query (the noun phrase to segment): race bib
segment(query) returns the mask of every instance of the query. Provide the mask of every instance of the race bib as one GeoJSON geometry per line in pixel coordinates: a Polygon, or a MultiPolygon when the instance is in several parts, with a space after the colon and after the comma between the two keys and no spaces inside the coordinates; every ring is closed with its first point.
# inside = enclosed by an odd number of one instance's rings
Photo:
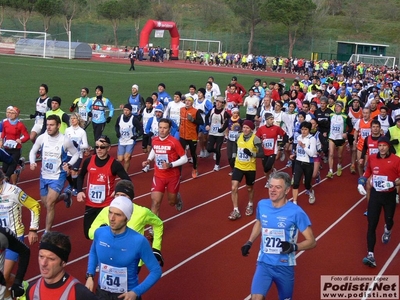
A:
{"type": "Polygon", "coordinates": [[[94,111],[92,114],[92,118],[95,122],[96,121],[100,120],[101,116],[101,112],[97,111],[94,111]]]}
{"type": "Polygon", "coordinates": [[[121,138],[128,138],[130,136],[130,132],[131,132],[130,128],[125,128],[120,130],[121,138]]]}
{"type": "Polygon", "coordinates": [[[281,250],[280,243],[285,240],[285,233],[284,229],[280,229],[262,228],[262,251],[267,254],[280,254],[281,250]]]}
{"type": "Polygon", "coordinates": [[[245,149],[241,148],[238,148],[237,157],[239,161],[244,162],[249,162],[250,160],[250,156],[244,153],[243,150],[245,149]]]}
{"type": "Polygon", "coordinates": [[[331,130],[333,134],[340,134],[341,132],[341,127],[338,125],[332,125],[331,130]]]}
{"type": "Polygon", "coordinates": [[[7,212],[0,212],[0,226],[4,228],[6,228],[10,225],[9,218],[9,213],[7,212]]]}
{"type": "Polygon", "coordinates": [[[369,155],[373,155],[378,153],[379,151],[379,149],[377,148],[369,148],[369,155]]]}
{"type": "Polygon", "coordinates": [[[88,116],[86,109],[87,108],[82,107],[78,109],[80,110],[78,111],[80,116],[82,117],[82,119],[86,121],[88,116]]]}
{"type": "Polygon", "coordinates": [[[57,164],[58,160],[55,158],[45,158],[42,163],[42,167],[45,172],[49,173],[53,173],[53,174],[57,172],[57,164]]]}
{"type": "Polygon", "coordinates": [[[219,130],[220,126],[219,124],[212,124],[210,129],[210,133],[218,133],[218,128],[219,130]]]}
{"type": "Polygon", "coordinates": [[[362,138],[364,139],[368,136],[370,135],[371,130],[369,129],[361,129],[360,132],[362,138]]]}
{"type": "Polygon", "coordinates": [[[296,149],[297,151],[297,157],[306,157],[306,153],[304,149],[305,148],[303,148],[299,146],[298,145],[296,149]]]}
{"type": "Polygon", "coordinates": [[[162,165],[163,163],[164,162],[169,163],[168,156],[167,154],[156,154],[155,161],[155,163],[159,169],[163,169],[162,165]]]}
{"type": "Polygon", "coordinates": [[[104,202],[106,197],[106,189],[105,185],[98,185],[90,184],[88,190],[88,196],[91,202],[100,204],[104,202]]]}
{"type": "Polygon", "coordinates": [[[4,144],[4,147],[8,148],[12,148],[12,149],[17,147],[18,143],[16,141],[12,140],[6,140],[4,144]]]}
{"type": "Polygon", "coordinates": [[[247,112],[248,114],[252,114],[256,113],[256,108],[252,107],[254,106],[250,106],[247,108],[247,112]]]}
{"type": "Polygon", "coordinates": [[[274,144],[274,139],[267,139],[269,138],[263,140],[263,148],[269,150],[273,150],[274,144]]]}
{"type": "Polygon", "coordinates": [[[127,268],[125,267],[120,268],[111,266],[106,264],[101,264],[100,269],[100,289],[113,293],[124,293],[128,291],[127,268]]]}
{"type": "Polygon", "coordinates": [[[231,131],[231,129],[228,133],[228,139],[231,141],[235,142],[237,140],[239,133],[238,131],[231,131]]]}
{"type": "Polygon", "coordinates": [[[388,179],[388,177],[383,175],[373,175],[372,177],[372,181],[373,187],[374,187],[376,191],[388,191],[388,190],[384,185],[383,187],[383,183],[387,181],[388,179]]]}
{"type": "Polygon", "coordinates": [[[227,105],[227,109],[229,110],[233,110],[231,109],[235,107],[235,104],[232,102],[228,102],[227,105]]]}
{"type": "Polygon", "coordinates": [[[132,113],[135,114],[138,112],[138,106],[136,105],[132,105],[132,113]]]}

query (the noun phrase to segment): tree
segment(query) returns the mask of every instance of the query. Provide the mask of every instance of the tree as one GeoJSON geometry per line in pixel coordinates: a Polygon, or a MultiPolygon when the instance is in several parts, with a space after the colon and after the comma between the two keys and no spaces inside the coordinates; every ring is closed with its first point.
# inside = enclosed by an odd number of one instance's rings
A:
{"type": "MultiPolygon", "coordinates": [[[[15,9],[17,16],[18,20],[21,24],[23,26],[23,30],[27,32],[27,23],[32,13],[36,0],[12,0],[14,1],[9,1],[8,3],[11,8],[15,9]]],[[[24,33],[24,38],[26,38],[26,33],[24,33]]]]}
{"type": "Polygon", "coordinates": [[[280,0],[269,0],[262,6],[263,15],[268,17],[276,22],[281,23],[285,26],[288,32],[289,46],[288,57],[292,57],[293,53],[293,49],[296,42],[297,35],[302,31],[305,31],[306,26],[312,18],[313,15],[316,9],[316,5],[310,0],[288,0],[284,1],[280,0]]]}
{"type": "Polygon", "coordinates": [[[256,25],[260,23],[263,19],[260,13],[260,9],[262,5],[265,1],[261,0],[225,0],[235,15],[237,17],[243,21],[243,23],[250,27],[250,35],[248,43],[248,54],[252,53],[253,43],[254,43],[255,29],[256,25]]]}
{"type": "Polygon", "coordinates": [[[68,36],[71,29],[72,21],[75,16],[79,14],[87,4],[87,0],[64,0],[61,7],[61,13],[64,17],[64,27],[68,36]]]}
{"type": "Polygon", "coordinates": [[[7,0],[0,0],[0,29],[2,26],[2,24],[4,20],[4,16],[5,8],[7,5],[7,0]]]}
{"type": "Polygon", "coordinates": [[[131,17],[132,18],[134,22],[137,41],[139,41],[140,18],[146,15],[150,7],[150,4],[148,0],[122,0],[123,9],[127,17],[131,17]]]}
{"type": "Polygon", "coordinates": [[[60,14],[61,12],[61,7],[62,3],[61,0],[38,0],[35,6],[35,11],[42,15],[43,19],[43,21],[44,31],[47,32],[49,28],[51,19],[55,16],[60,14]]]}
{"type": "Polygon", "coordinates": [[[118,46],[118,42],[117,31],[119,24],[121,18],[124,18],[125,14],[124,10],[124,6],[119,1],[115,0],[109,0],[98,5],[97,10],[99,15],[104,18],[111,21],[113,27],[114,39],[114,46],[116,47],[118,46]]]}

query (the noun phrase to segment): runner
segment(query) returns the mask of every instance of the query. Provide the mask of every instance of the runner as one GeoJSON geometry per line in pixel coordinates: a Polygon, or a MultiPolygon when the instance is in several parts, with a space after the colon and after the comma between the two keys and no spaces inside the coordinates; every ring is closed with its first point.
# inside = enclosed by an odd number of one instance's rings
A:
{"type": "Polygon", "coordinates": [[[301,134],[297,138],[296,154],[292,154],[291,157],[292,160],[296,159],[294,170],[294,178],[292,194],[293,198],[293,203],[297,205],[298,190],[301,178],[304,174],[304,183],[306,190],[306,192],[309,196],[309,203],[314,205],[315,201],[314,189],[313,191],[312,186],[312,177],[314,170],[314,158],[317,154],[316,140],[310,132],[312,127],[310,122],[305,121],[300,124],[301,134]]]}
{"type": "Polygon", "coordinates": [[[130,177],[119,162],[109,155],[111,147],[110,139],[106,136],[102,135],[96,142],[96,154],[84,160],[81,170],[77,180],[77,202],[85,202],[85,210],[83,222],[83,228],[85,237],[89,240],[88,233],[89,229],[94,220],[103,208],[109,205],[113,198],[112,194],[114,191],[116,178],[130,180],[130,177]],[[87,189],[83,193],[83,182],[87,173],[86,185],[87,189]]]}
{"type": "Polygon", "coordinates": [[[45,114],[51,107],[51,100],[49,96],[48,98],[48,86],[45,84],[41,84],[39,88],[39,96],[36,100],[35,111],[35,113],[30,115],[30,119],[35,119],[35,122],[30,134],[30,140],[34,143],[36,139],[37,136],[41,133],[43,125],[45,114]]]}
{"type": "MultiPolygon", "coordinates": [[[[37,232],[39,228],[40,208],[40,204],[34,199],[28,195],[18,187],[6,182],[4,173],[0,169],[0,195],[1,203],[0,207],[1,225],[2,226],[11,230],[21,242],[23,242],[25,229],[22,219],[22,208],[23,206],[30,210],[31,217],[28,238],[29,244],[32,245],[38,241],[38,237],[37,232]]],[[[4,275],[4,277],[7,283],[7,287],[10,288],[13,284],[13,278],[11,275],[13,268],[19,257],[17,252],[7,249],[6,252],[4,265],[1,269],[4,275]]],[[[10,295],[10,291],[6,290],[6,300],[10,295]]]]}
{"type": "Polygon", "coordinates": [[[3,129],[1,133],[0,145],[14,160],[20,164],[19,168],[13,164],[10,165],[6,162],[3,163],[3,171],[7,174],[11,174],[9,179],[12,184],[17,184],[19,174],[25,165],[25,158],[21,156],[22,148],[22,144],[29,140],[29,135],[27,130],[25,126],[19,119],[20,110],[17,107],[9,106],[6,112],[7,118],[3,122],[3,129]]]}
{"type": "MultiPolygon", "coordinates": [[[[73,164],[67,177],[69,184],[65,191],[69,191],[74,195],[72,196],[77,196],[77,179],[82,161],[83,155],[88,156],[90,152],[91,148],[88,143],[86,131],[84,130],[85,122],[79,113],[73,112],[70,117],[70,127],[66,128],[65,134],[75,145],[79,153],[79,157],[77,161],[73,164]]],[[[69,162],[72,157],[72,153],[68,152],[66,161],[69,162]]]]}
{"type": "Polygon", "coordinates": [[[243,132],[238,136],[237,141],[233,146],[232,152],[235,160],[232,177],[232,190],[231,195],[233,206],[233,210],[228,217],[231,220],[235,220],[241,217],[238,205],[238,192],[239,184],[245,176],[248,195],[248,203],[244,215],[249,216],[253,214],[254,185],[256,177],[256,158],[260,158],[264,156],[261,141],[253,132],[255,128],[254,122],[250,120],[245,120],[243,123],[243,132]]]}
{"type": "Polygon", "coordinates": [[[88,103],[89,97],[89,90],[86,86],[81,89],[81,97],[75,99],[69,109],[71,113],[75,111],[77,109],[78,114],[79,114],[84,121],[84,127],[82,128],[86,129],[89,125],[91,121],[91,119],[88,115],[87,109],[86,108],[88,103]]]}
{"type": "Polygon", "coordinates": [[[126,172],[128,172],[130,164],[131,157],[136,143],[137,138],[143,135],[143,131],[139,119],[134,116],[132,106],[130,103],[124,105],[123,109],[123,113],[117,119],[115,125],[115,130],[118,140],[117,159],[122,163],[124,168],[126,172]]]}
{"type": "Polygon", "coordinates": [[[276,157],[278,150],[278,143],[277,141],[279,137],[285,138],[286,133],[281,127],[274,125],[274,117],[272,113],[267,112],[265,115],[265,125],[259,127],[255,135],[261,139],[264,152],[264,156],[262,160],[264,170],[264,174],[267,180],[264,188],[269,188],[269,176],[274,169],[274,165],[276,157]]]}
{"type": "Polygon", "coordinates": [[[40,179],[40,192],[41,200],[47,210],[45,232],[50,232],[54,219],[56,202],[64,201],[68,209],[72,205],[71,193],[67,192],[60,194],[64,186],[68,172],[79,158],[79,153],[69,138],[59,132],[61,125],[61,120],[59,116],[55,115],[50,115],[47,119],[47,131],[37,138],[29,154],[30,168],[33,172],[37,166],[35,161],[37,152],[42,149],[43,156],[40,179]],[[66,162],[67,152],[71,152],[72,156],[68,163],[66,162]]]}
{"type": "MultiPolygon", "coordinates": [[[[359,162],[364,143],[365,138],[369,135],[371,134],[371,124],[372,120],[370,116],[370,109],[368,108],[363,108],[362,111],[362,118],[358,120],[354,126],[354,149],[356,146],[357,156],[357,161],[359,162]]],[[[358,164],[358,172],[360,176],[362,176],[364,168],[364,166],[359,163],[358,164]]]]}
{"type": "Polygon", "coordinates": [[[223,125],[230,117],[224,107],[225,101],[222,96],[216,97],[215,107],[206,115],[205,120],[206,127],[205,128],[209,133],[207,143],[207,153],[214,153],[215,164],[214,169],[215,171],[219,171],[220,162],[221,156],[221,149],[224,139],[224,132],[223,125]]]}
{"type": "Polygon", "coordinates": [[[153,138],[152,145],[152,149],[146,161],[142,162],[142,166],[145,167],[149,165],[151,161],[155,160],[155,168],[151,191],[151,195],[152,201],[151,210],[155,215],[159,216],[160,205],[165,191],[167,191],[168,201],[171,206],[175,206],[177,211],[181,211],[183,207],[183,203],[179,191],[181,171],[179,167],[187,162],[187,157],[185,151],[178,140],[177,140],[170,135],[172,125],[172,121],[163,117],[158,124],[158,135],[153,138]]]}
{"type": "Polygon", "coordinates": [[[390,141],[388,137],[383,136],[378,139],[378,153],[369,157],[369,161],[367,165],[366,170],[358,182],[358,190],[361,195],[366,195],[365,187],[367,179],[371,181],[371,191],[370,200],[368,203],[368,225],[367,238],[368,254],[363,260],[363,264],[372,267],[376,267],[376,262],[374,254],[374,250],[376,241],[376,228],[378,224],[382,208],[384,211],[385,222],[384,231],[381,239],[383,244],[387,244],[390,240],[393,226],[393,219],[396,207],[396,188],[400,183],[400,158],[392,153],[390,141]]]}
{"type": "Polygon", "coordinates": [[[336,175],[341,177],[342,173],[342,156],[343,148],[345,144],[347,138],[347,134],[351,132],[353,127],[350,118],[342,112],[343,106],[342,102],[339,101],[335,103],[334,112],[330,116],[330,121],[329,144],[329,169],[328,173],[326,177],[332,180],[333,176],[333,167],[335,150],[337,149],[338,158],[337,171],[336,175]]]}
{"type": "Polygon", "coordinates": [[[94,235],[94,239],[89,253],[86,286],[90,291],[94,292],[94,276],[96,267],[99,267],[99,276],[96,294],[100,299],[140,299],[141,295],[147,291],[160,279],[162,271],[160,266],[155,257],[147,239],[139,233],[127,227],[127,223],[131,218],[133,210],[132,201],[126,197],[120,196],[111,201],[108,215],[110,226],[104,226],[97,229],[94,235]],[[145,278],[140,284],[137,273],[138,265],[140,258],[144,261],[150,273],[145,278]]]}
{"type": "Polygon", "coordinates": [[[308,217],[301,207],[294,204],[287,200],[287,195],[290,190],[291,180],[288,174],[281,172],[277,172],[272,175],[270,182],[269,199],[261,199],[257,205],[256,216],[256,220],[248,241],[242,246],[241,251],[243,256],[248,256],[251,247],[255,240],[261,233],[262,237],[259,253],[257,259],[257,265],[251,287],[252,300],[263,300],[270,289],[272,282],[276,284],[278,289],[279,299],[292,299],[294,283],[294,267],[296,264],[295,255],[297,251],[309,250],[316,246],[316,242],[311,227],[311,223],[308,217]],[[298,230],[304,237],[303,242],[297,243],[298,230]]]}

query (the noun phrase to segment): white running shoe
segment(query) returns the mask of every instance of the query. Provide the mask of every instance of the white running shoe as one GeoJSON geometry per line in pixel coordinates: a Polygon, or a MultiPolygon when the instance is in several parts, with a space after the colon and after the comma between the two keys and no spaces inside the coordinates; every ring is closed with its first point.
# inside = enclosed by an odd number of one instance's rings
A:
{"type": "Polygon", "coordinates": [[[215,165],[213,170],[215,171],[219,171],[220,169],[219,165],[215,165]]]}
{"type": "Polygon", "coordinates": [[[316,199],[315,198],[314,192],[313,190],[309,190],[309,204],[314,204],[316,199]]]}

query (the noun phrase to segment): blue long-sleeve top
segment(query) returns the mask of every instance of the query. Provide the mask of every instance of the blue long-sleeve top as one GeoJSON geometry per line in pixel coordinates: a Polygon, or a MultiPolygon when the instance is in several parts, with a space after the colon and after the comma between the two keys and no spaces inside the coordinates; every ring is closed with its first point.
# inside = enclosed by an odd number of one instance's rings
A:
{"type": "Polygon", "coordinates": [[[98,283],[100,288],[106,286],[116,290],[120,289],[123,285],[119,286],[124,280],[127,280],[127,291],[134,291],[136,295],[140,296],[147,291],[160,279],[162,272],[159,264],[155,257],[148,241],[143,235],[129,228],[123,233],[116,235],[112,232],[109,226],[99,227],[95,232],[94,239],[89,254],[88,267],[87,272],[91,274],[95,274],[96,266],[100,266],[99,278],[98,283]],[[139,260],[142,259],[150,272],[147,276],[140,284],[137,275],[139,260]],[[115,273],[109,271],[110,267],[118,269],[115,273]],[[120,271],[126,267],[126,274],[120,271]],[[118,274],[122,274],[119,278],[118,274]]]}

